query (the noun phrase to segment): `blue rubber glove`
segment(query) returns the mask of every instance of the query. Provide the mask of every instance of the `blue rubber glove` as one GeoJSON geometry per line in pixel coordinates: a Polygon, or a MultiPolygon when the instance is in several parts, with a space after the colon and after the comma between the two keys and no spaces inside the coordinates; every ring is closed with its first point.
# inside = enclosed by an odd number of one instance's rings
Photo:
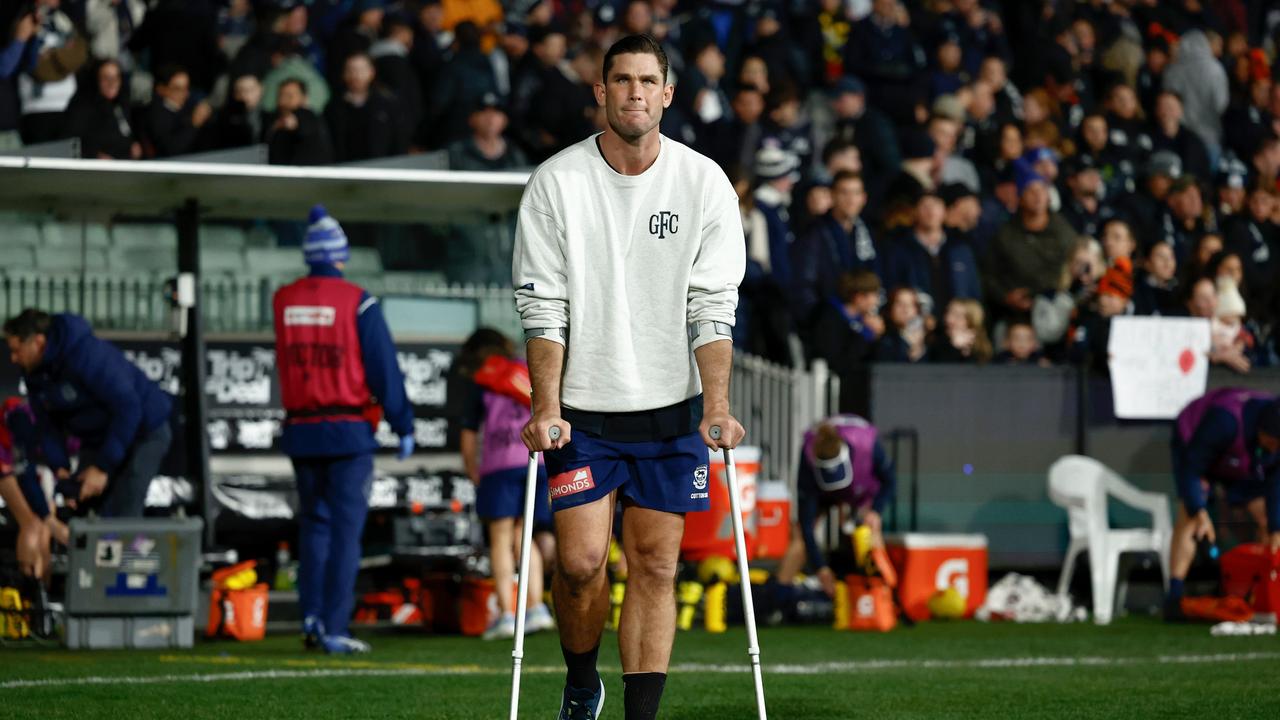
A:
{"type": "Polygon", "coordinates": [[[397,460],[404,460],[414,453],[415,446],[415,442],[412,435],[407,435],[400,438],[399,450],[397,454],[397,460]]]}

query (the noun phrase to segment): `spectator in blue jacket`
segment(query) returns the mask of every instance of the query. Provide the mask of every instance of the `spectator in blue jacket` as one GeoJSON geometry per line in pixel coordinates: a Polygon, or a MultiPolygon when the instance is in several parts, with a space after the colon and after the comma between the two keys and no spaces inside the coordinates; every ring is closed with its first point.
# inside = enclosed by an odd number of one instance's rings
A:
{"type": "Polygon", "coordinates": [[[173,400],[113,345],[96,337],[85,319],[69,313],[52,315],[36,309],[26,309],[3,326],[12,362],[21,368],[42,446],[51,469],[69,469],[64,449],[68,435],[81,440],[77,473],[72,477],[79,486],[77,496],[68,499],[78,511],[90,507],[105,517],[142,517],[149,483],[157,473],[171,442],[170,418],[173,400]]]}
{"type": "Polygon", "coordinates": [[[860,269],[870,270],[879,278],[881,267],[874,236],[860,214],[867,203],[867,194],[861,174],[840,170],[831,183],[832,209],[815,222],[811,231],[791,247],[791,262],[793,286],[793,311],[798,321],[805,323],[811,320],[815,308],[825,300],[835,295],[839,278],[844,273],[860,269]]]}
{"type": "Polygon", "coordinates": [[[884,261],[884,280],[888,287],[911,287],[918,291],[927,314],[937,316],[953,298],[981,298],[981,288],[977,263],[971,247],[963,242],[950,242],[943,224],[947,207],[938,195],[928,191],[917,200],[914,226],[887,249],[884,261]]]}

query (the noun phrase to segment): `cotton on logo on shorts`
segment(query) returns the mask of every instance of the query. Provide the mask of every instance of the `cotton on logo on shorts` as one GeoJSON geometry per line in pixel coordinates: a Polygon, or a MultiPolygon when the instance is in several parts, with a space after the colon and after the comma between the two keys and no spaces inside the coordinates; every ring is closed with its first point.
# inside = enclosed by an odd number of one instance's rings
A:
{"type": "Polygon", "coordinates": [[[595,484],[590,468],[584,468],[563,473],[552,478],[549,483],[550,489],[550,497],[553,499],[582,492],[594,488],[595,484]]]}

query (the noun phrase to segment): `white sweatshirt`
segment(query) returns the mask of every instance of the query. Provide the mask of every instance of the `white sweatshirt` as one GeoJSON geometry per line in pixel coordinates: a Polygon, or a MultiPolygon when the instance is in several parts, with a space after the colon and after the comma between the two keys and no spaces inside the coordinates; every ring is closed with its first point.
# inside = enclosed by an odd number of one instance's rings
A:
{"type": "Polygon", "coordinates": [[[584,411],[619,412],[650,410],[676,404],[702,391],[687,324],[698,320],[734,324],[739,284],[745,272],[745,244],[736,194],[723,171],[711,160],[663,136],[657,160],[642,175],[620,175],[603,160],[594,135],[547,160],[532,174],[520,205],[513,264],[516,303],[525,329],[564,328],[568,339],[561,395],[562,405],[584,411]]]}

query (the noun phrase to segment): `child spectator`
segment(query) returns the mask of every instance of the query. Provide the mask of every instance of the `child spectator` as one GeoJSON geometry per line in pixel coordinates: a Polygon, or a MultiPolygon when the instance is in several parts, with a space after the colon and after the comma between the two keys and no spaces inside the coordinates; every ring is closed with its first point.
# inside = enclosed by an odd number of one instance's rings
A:
{"type": "Polygon", "coordinates": [[[1178,293],[1177,266],[1176,257],[1172,246],[1165,242],[1157,242],[1148,249],[1142,270],[1137,275],[1135,282],[1134,304],[1136,315],[1178,315],[1177,298],[1178,293]]]}
{"type": "Polygon", "coordinates": [[[958,364],[985,364],[992,359],[993,351],[985,326],[985,314],[980,303],[974,299],[958,298],[949,303],[943,319],[943,332],[930,349],[930,358],[932,362],[958,364]]]}
{"type": "Polygon", "coordinates": [[[1031,323],[1021,321],[1010,323],[1007,327],[1004,340],[1004,349],[996,355],[993,362],[1002,365],[1038,365],[1042,367],[1047,367],[1051,365],[1043,355],[1034,329],[1031,323]]]}
{"type": "Polygon", "coordinates": [[[915,290],[907,287],[898,287],[890,293],[888,305],[888,321],[884,335],[876,345],[875,358],[877,362],[917,363],[925,360],[927,352],[925,319],[922,315],[919,296],[915,290]]]}

